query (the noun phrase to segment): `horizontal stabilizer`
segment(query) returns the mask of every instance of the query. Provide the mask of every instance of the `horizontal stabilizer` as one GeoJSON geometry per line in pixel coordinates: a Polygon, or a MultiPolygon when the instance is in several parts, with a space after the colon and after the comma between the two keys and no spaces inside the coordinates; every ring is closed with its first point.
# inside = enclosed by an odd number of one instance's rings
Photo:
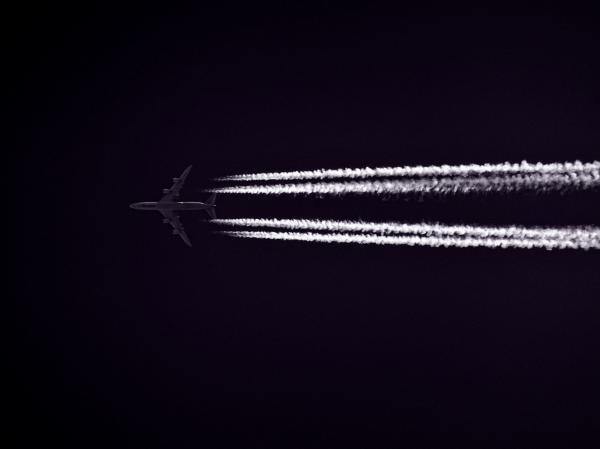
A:
{"type": "Polygon", "coordinates": [[[211,193],[207,199],[206,199],[205,203],[214,206],[216,203],[216,193],[211,193]]]}
{"type": "Polygon", "coordinates": [[[205,209],[208,214],[212,220],[217,218],[216,214],[215,209],[214,207],[210,207],[206,209],[205,209]]]}

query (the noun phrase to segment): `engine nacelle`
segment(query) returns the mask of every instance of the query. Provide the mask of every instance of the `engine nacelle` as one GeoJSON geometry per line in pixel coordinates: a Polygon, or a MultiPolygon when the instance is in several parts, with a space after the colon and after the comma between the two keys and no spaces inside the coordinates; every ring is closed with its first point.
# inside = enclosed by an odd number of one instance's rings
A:
{"type": "Polygon", "coordinates": [[[181,179],[176,177],[174,179],[173,177],[173,182],[177,182],[181,179]]]}
{"type": "Polygon", "coordinates": [[[165,194],[169,193],[170,189],[166,188],[165,187],[162,191],[164,195],[165,194]]]}
{"type": "Polygon", "coordinates": [[[168,224],[169,222],[170,221],[166,218],[163,218],[162,221],[163,224],[168,224]]]}
{"type": "Polygon", "coordinates": [[[179,233],[179,231],[175,229],[172,231],[173,236],[174,235],[178,235],[179,233]]]}

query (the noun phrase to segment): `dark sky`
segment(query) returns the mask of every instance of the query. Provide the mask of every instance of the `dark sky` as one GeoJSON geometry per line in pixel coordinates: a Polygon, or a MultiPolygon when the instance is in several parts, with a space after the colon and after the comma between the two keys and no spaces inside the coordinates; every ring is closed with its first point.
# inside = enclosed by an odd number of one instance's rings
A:
{"type": "MultiPolygon", "coordinates": [[[[183,16],[116,16],[103,12],[14,17],[20,31],[9,35],[10,56],[18,81],[9,86],[17,132],[15,236],[7,236],[16,250],[16,328],[10,340],[14,401],[9,425],[23,443],[38,440],[59,447],[263,448],[398,447],[598,447],[600,443],[600,256],[599,252],[381,247],[241,240],[212,235],[202,213],[181,216],[195,247],[187,248],[154,214],[129,210],[129,202],[154,200],[189,163],[194,166],[181,197],[201,201],[212,177],[246,172],[445,163],[600,160],[600,32],[595,17],[562,17],[557,13],[531,17],[398,15],[374,8],[341,11],[331,7],[230,10],[197,10],[183,16]]],[[[221,217],[331,218],[462,223],[556,225],[598,224],[598,192],[557,194],[489,195],[484,197],[307,199],[219,196],[218,212],[221,217]]]]}

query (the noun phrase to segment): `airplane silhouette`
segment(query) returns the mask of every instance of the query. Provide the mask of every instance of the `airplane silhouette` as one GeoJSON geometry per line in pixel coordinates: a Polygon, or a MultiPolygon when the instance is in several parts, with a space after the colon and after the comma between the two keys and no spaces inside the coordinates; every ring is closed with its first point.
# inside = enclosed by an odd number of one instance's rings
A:
{"type": "Polygon", "coordinates": [[[181,189],[192,167],[190,164],[179,177],[173,178],[173,184],[171,188],[163,189],[163,196],[159,201],[149,202],[137,202],[130,205],[131,208],[137,210],[151,210],[160,212],[163,216],[163,223],[170,224],[173,228],[172,234],[179,235],[186,244],[191,247],[192,245],[185,231],[177,213],[178,211],[205,210],[212,219],[216,218],[215,208],[216,206],[216,193],[212,193],[205,202],[191,201],[177,201],[181,189]]]}

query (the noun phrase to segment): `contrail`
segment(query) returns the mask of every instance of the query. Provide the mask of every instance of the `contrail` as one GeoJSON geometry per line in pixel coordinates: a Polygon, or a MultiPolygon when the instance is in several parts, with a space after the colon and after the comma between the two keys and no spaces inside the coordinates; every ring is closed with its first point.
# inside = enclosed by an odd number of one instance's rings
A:
{"type": "Polygon", "coordinates": [[[542,239],[567,240],[580,243],[584,245],[600,245],[600,227],[554,227],[490,226],[447,225],[435,223],[422,223],[410,224],[390,222],[372,222],[304,219],[273,219],[239,218],[236,219],[217,219],[211,220],[212,224],[228,226],[255,227],[309,231],[322,231],[339,233],[350,232],[358,232],[383,235],[395,235],[399,234],[446,237],[497,238],[522,239],[542,239]]]}
{"type": "MultiPolygon", "coordinates": [[[[265,183],[217,187],[206,190],[215,193],[281,195],[289,194],[338,196],[352,194],[386,195],[393,194],[456,194],[529,191],[540,192],[598,188],[600,184],[600,162],[583,163],[579,161],[547,164],[532,164],[525,161],[518,164],[483,164],[370,168],[302,171],[238,175],[216,178],[221,181],[268,181],[265,183]],[[285,181],[278,184],[268,183],[275,180],[285,181]],[[291,180],[300,180],[295,183],[284,183],[291,180]]],[[[246,231],[217,231],[219,233],[236,237],[320,242],[392,245],[412,245],[442,247],[535,248],[558,249],[600,249],[600,227],[545,227],[443,225],[435,223],[382,223],[355,221],[290,219],[262,219],[241,218],[212,220],[216,225],[279,229],[284,232],[258,230],[246,231]]]]}
{"type": "Polygon", "coordinates": [[[537,248],[550,249],[600,249],[600,244],[594,242],[588,245],[566,240],[556,239],[512,239],[508,238],[500,239],[466,237],[468,238],[424,236],[387,236],[363,234],[333,233],[324,234],[307,232],[276,232],[254,231],[217,231],[217,233],[241,238],[306,241],[311,242],[344,243],[390,245],[426,246],[439,247],[462,247],[513,248],[532,249],[537,248]]]}
{"type": "Polygon", "coordinates": [[[235,194],[261,194],[272,195],[295,194],[305,194],[330,195],[337,196],[349,194],[369,194],[373,195],[414,193],[421,194],[455,194],[497,192],[534,191],[538,192],[555,191],[570,189],[588,189],[600,186],[600,169],[587,172],[518,174],[473,177],[451,178],[427,178],[373,181],[362,181],[303,183],[231,186],[205,189],[209,192],[235,194]]]}
{"type": "Polygon", "coordinates": [[[221,181],[259,181],[282,180],[320,180],[345,178],[356,179],[395,177],[415,177],[436,176],[447,177],[451,176],[460,177],[465,177],[481,175],[538,174],[591,174],[597,177],[600,169],[600,162],[583,163],[579,161],[559,163],[529,163],[524,161],[519,163],[483,164],[448,165],[388,167],[377,168],[335,169],[322,169],[306,171],[299,171],[247,174],[226,176],[215,179],[221,181]]]}

